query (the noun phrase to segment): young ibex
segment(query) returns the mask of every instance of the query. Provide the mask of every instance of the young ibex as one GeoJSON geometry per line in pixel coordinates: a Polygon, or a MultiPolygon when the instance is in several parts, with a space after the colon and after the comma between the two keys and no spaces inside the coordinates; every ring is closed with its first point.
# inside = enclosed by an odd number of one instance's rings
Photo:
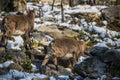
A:
{"type": "Polygon", "coordinates": [[[2,22],[1,30],[3,33],[1,41],[2,42],[4,47],[7,48],[7,44],[8,38],[14,34],[17,35],[15,34],[23,35],[24,38],[23,38],[25,42],[25,44],[29,44],[30,42],[29,38],[30,36],[30,31],[31,33],[34,27],[34,22],[35,14],[34,10],[29,10],[27,13],[27,15],[23,15],[13,14],[5,16],[2,22]],[[21,33],[18,33],[19,32],[21,33]]]}
{"type": "Polygon", "coordinates": [[[44,67],[50,58],[51,56],[53,60],[53,61],[57,68],[58,63],[57,59],[58,61],[58,58],[64,59],[68,59],[67,60],[71,58],[75,59],[74,60],[74,62],[71,62],[74,64],[70,64],[73,66],[77,61],[79,61],[80,56],[84,55],[85,49],[86,51],[87,43],[83,41],[78,41],[74,39],[70,38],[60,38],[53,40],[46,49],[47,53],[42,63],[42,67],[43,65],[44,67]]]}

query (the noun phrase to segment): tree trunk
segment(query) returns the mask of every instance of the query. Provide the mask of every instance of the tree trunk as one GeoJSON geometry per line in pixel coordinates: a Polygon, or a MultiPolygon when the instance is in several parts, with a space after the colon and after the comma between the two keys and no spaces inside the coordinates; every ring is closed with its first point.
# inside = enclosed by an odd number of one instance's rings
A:
{"type": "Polygon", "coordinates": [[[74,6],[74,1],[73,0],[69,0],[69,6],[72,7],[74,6]]]}
{"type": "Polygon", "coordinates": [[[53,0],[52,7],[51,11],[52,9],[53,11],[55,0],[53,0]]]}
{"type": "Polygon", "coordinates": [[[116,5],[120,5],[120,0],[116,0],[116,4],[115,2],[116,5]]]}
{"type": "Polygon", "coordinates": [[[64,22],[64,11],[63,4],[63,0],[61,0],[61,12],[62,22],[64,22]]]}

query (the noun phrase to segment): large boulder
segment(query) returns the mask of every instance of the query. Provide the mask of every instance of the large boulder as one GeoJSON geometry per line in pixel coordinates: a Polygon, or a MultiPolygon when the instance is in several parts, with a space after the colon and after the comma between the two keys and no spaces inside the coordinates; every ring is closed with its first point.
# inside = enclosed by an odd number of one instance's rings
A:
{"type": "Polygon", "coordinates": [[[108,69],[109,74],[116,77],[120,77],[120,60],[116,60],[118,61],[113,61],[110,65],[108,69]]]}
{"type": "Polygon", "coordinates": [[[91,47],[90,53],[92,56],[96,56],[101,58],[104,54],[105,52],[109,50],[110,49],[106,47],[102,47],[96,46],[92,48],[91,47]]]}
{"type": "Polygon", "coordinates": [[[105,74],[106,69],[107,65],[100,60],[99,58],[95,57],[91,57],[86,59],[82,62],[81,63],[77,63],[73,68],[73,71],[82,76],[86,77],[90,76],[89,77],[93,78],[97,78],[105,74]]]}
{"type": "Polygon", "coordinates": [[[120,51],[115,49],[109,49],[106,47],[102,47],[96,46],[94,47],[90,50],[90,52],[91,56],[90,56],[81,62],[76,64],[73,69],[74,72],[82,76],[86,77],[85,80],[93,80],[94,77],[95,79],[96,80],[99,76],[99,78],[101,77],[102,79],[103,74],[105,79],[106,80],[110,80],[114,77],[120,77],[120,51]],[[111,79],[106,79],[109,78],[111,79]]]}
{"type": "Polygon", "coordinates": [[[119,61],[120,59],[120,52],[114,49],[109,49],[111,50],[106,51],[102,57],[102,60],[105,62],[110,62],[119,61]]]}
{"type": "Polygon", "coordinates": [[[106,47],[102,47],[96,46],[92,48],[91,47],[90,54],[93,56],[95,56],[99,58],[104,62],[111,62],[115,61],[120,60],[120,52],[115,49],[110,49],[106,47]]]}

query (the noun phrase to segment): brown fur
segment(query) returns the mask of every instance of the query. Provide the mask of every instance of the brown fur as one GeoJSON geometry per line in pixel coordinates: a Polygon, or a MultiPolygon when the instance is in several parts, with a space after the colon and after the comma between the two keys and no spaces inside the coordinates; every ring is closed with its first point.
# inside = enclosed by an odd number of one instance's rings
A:
{"type": "Polygon", "coordinates": [[[15,32],[21,32],[19,31],[23,32],[19,35],[23,35],[24,33],[24,38],[27,43],[28,41],[27,40],[29,39],[30,31],[31,33],[34,27],[34,21],[35,15],[34,10],[30,10],[30,12],[29,10],[27,15],[16,15],[18,14],[14,15],[9,15],[5,16],[2,22],[2,25],[1,30],[3,33],[2,40],[0,41],[4,42],[4,45],[8,44],[7,43],[8,38],[12,35],[15,34],[17,33],[15,32]]]}
{"type": "Polygon", "coordinates": [[[53,56],[53,60],[55,65],[59,64],[56,62],[58,62],[57,59],[59,58],[67,60],[71,58],[73,58],[75,61],[73,64],[71,65],[76,64],[74,63],[78,61],[81,55],[84,55],[84,52],[86,48],[86,42],[82,41],[78,41],[74,39],[70,38],[59,38],[54,40],[53,40],[49,46],[47,48],[47,54],[42,64],[42,66],[46,65],[46,64],[48,61],[50,56],[53,56]]]}

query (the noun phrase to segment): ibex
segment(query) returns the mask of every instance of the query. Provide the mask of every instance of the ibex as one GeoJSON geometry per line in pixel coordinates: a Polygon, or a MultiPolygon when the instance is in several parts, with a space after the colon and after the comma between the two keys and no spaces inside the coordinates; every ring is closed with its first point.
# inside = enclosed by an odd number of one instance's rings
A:
{"type": "Polygon", "coordinates": [[[87,42],[82,41],[78,41],[74,39],[70,38],[60,38],[53,40],[46,49],[47,54],[46,55],[42,63],[42,66],[45,66],[50,58],[51,56],[53,60],[53,61],[57,68],[58,62],[58,58],[67,59],[73,58],[74,60],[73,64],[71,64],[72,66],[78,61],[79,61],[80,56],[84,55],[85,49],[86,51],[87,43],[87,42]]]}
{"type": "Polygon", "coordinates": [[[2,21],[1,31],[3,32],[2,38],[1,41],[2,42],[4,47],[7,48],[7,44],[8,38],[15,34],[16,36],[17,32],[19,35],[23,35],[24,38],[23,38],[25,42],[25,44],[29,44],[30,42],[29,38],[30,36],[30,31],[31,33],[34,27],[34,22],[35,14],[34,10],[29,10],[27,13],[27,15],[23,15],[13,14],[5,16],[3,20],[2,21]],[[19,31],[20,33],[18,33],[19,31]]]}

